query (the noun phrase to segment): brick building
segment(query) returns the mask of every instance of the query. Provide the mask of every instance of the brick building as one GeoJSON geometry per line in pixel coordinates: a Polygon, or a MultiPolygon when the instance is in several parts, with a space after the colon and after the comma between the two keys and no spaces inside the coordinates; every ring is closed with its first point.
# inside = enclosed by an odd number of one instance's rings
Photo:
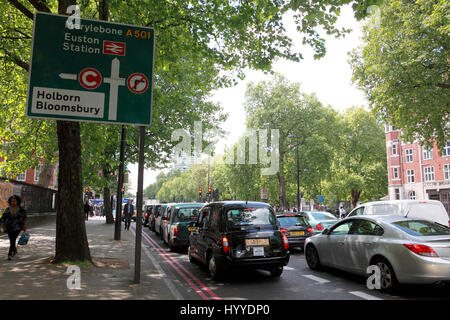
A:
{"type": "Polygon", "coordinates": [[[387,157],[389,199],[393,200],[397,199],[438,200],[442,202],[449,213],[450,211],[450,141],[447,142],[440,156],[436,143],[431,150],[419,145],[419,142],[407,143],[400,140],[401,131],[396,129],[389,125],[385,126],[387,157]]]}
{"type": "MultiPolygon", "coordinates": [[[[30,184],[37,185],[38,184],[40,171],[42,169],[42,165],[39,165],[39,167],[35,169],[28,169],[14,177],[3,177],[0,171],[0,177],[13,179],[22,182],[30,184]]],[[[52,189],[56,189],[57,184],[56,173],[57,169],[55,168],[52,173],[50,178],[49,185],[44,187],[47,187],[52,189]]],[[[1,156],[0,158],[0,162],[4,161],[4,160],[1,156]]]]}

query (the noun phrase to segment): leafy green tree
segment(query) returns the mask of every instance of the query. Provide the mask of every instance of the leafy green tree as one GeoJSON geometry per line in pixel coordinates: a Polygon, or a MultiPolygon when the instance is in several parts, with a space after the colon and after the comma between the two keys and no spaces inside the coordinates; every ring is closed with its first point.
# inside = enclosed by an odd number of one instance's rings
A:
{"type": "Polygon", "coordinates": [[[336,127],[335,134],[339,137],[335,140],[337,143],[331,167],[332,173],[331,178],[324,185],[327,196],[331,201],[350,200],[354,207],[359,200],[368,200],[380,198],[386,194],[387,190],[387,173],[385,137],[383,125],[376,121],[375,116],[361,107],[353,107],[346,110],[341,119],[340,125],[336,127]]]}
{"type": "Polygon", "coordinates": [[[296,160],[298,151],[302,164],[299,168],[302,189],[306,189],[310,195],[319,193],[321,180],[328,176],[331,159],[331,144],[334,138],[331,128],[335,121],[336,112],[330,107],[324,107],[315,95],[302,94],[299,83],[290,83],[280,75],[276,75],[271,82],[264,81],[257,84],[250,84],[246,93],[247,126],[256,129],[262,129],[266,127],[279,130],[279,170],[277,174],[279,185],[280,204],[283,208],[287,208],[287,194],[289,198],[289,203],[296,203],[297,169],[296,160]]]}
{"type": "Polygon", "coordinates": [[[389,0],[381,6],[381,13],[364,26],[363,46],[352,53],[350,61],[353,71],[354,82],[366,93],[372,108],[380,118],[402,130],[405,141],[420,140],[431,145],[435,139],[441,149],[450,138],[450,103],[449,92],[450,86],[449,77],[450,57],[449,53],[450,33],[449,17],[450,4],[448,0],[389,0]]]}

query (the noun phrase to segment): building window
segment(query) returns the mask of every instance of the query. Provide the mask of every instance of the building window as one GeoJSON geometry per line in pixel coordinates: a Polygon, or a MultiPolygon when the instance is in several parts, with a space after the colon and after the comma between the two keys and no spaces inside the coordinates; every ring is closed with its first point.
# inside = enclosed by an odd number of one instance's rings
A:
{"type": "Polygon", "coordinates": [[[408,195],[408,198],[411,200],[416,200],[416,195],[415,191],[410,191],[408,195]]]}
{"type": "Polygon", "coordinates": [[[450,164],[446,164],[443,166],[444,176],[444,180],[450,180],[450,164]]]}
{"type": "Polygon", "coordinates": [[[392,154],[390,155],[394,155],[393,156],[398,154],[397,151],[397,144],[393,144],[392,147],[392,154]]]}
{"type": "Polygon", "coordinates": [[[450,141],[447,141],[447,142],[443,149],[442,154],[444,156],[450,156],[450,141]]]}
{"type": "Polygon", "coordinates": [[[423,160],[428,160],[433,159],[432,149],[431,149],[424,147],[423,150],[423,160]]]}
{"type": "Polygon", "coordinates": [[[25,181],[26,179],[26,172],[22,172],[24,173],[19,173],[17,177],[17,180],[20,181],[25,181]]]}
{"type": "Polygon", "coordinates": [[[406,156],[406,162],[413,162],[413,150],[411,149],[407,149],[405,150],[406,156]]]}
{"type": "Polygon", "coordinates": [[[42,170],[42,167],[44,166],[40,165],[35,169],[35,173],[34,180],[35,182],[39,181],[39,176],[42,170]]]}
{"type": "Polygon", "coordinates": [[[399,179],[399,169],[398,167],[394,167],[393,170],[393,179],[399,179]]]}
{"type": "Polygon", "coordinates": [[[400,200],[400,190],[398,189],[394,189],[395,196],[395,200],[400,200]]]}
{"type": "Polygon", "coordinates": [[[410,183],[414,183],[415,181],[414,171],[412,168],[411,170],[407,170],[407,182],[410,183]]]}
{"type": "Polygon", "coordinates": [[[434,181],[435,179],[434,171],[434,167],[426,167],[424,168],[425,176],[425,181],[427,182],[434,181]]]}

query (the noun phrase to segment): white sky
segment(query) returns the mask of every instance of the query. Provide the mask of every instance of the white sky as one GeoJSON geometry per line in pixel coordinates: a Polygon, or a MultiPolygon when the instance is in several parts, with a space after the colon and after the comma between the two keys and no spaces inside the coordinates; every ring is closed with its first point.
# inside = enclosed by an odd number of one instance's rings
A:
{"type": "MultiPolygon", "coordinates": [[[[307,46],[301,46],[301,36],[297,33],[292,19],[286,17],[286,29],[302,53],[304,58],[301,62],[295,63],[282,60],[274,63],[273,70],[285,76],[289,81],[301,83],[302,91],[309,94],[314,92],[324,105],[331,105],[335,110],[342,111],[354,105],[368,106],[367,102],[362,92],[351,83],[351,70],[348,61],[348,52],[360,45],[360,24],[354,18],[352,10],[350,6],[343,8],[337,25],[351,28],[353,32],[340,39],[326,36],[326,43],[327,53],[325,57],[319,60],[314,60],[312,50],[307,46]]],[[[245,130],[245,114],[243,105],[244,101],[245,91],[249,82],[257,82],[270,79],[270,76],[257,71],[249,70],[246,74],[246,79],[234,87],[215,91],[211,100],[220,103],[229,116],[227,121],[223,124],[223,128],[230,133],[226,139],[219,141],[216,147],[216,151],[221,152],[225,145],[230,145],[236,142],[245,130]]],[[[128,166],[130,173],[131,191],[135,193],[137,189],[137,164],[128,166]]],[[[161,171],[146,170],[144,176],[144,188],[156,181],[156,176],[161,171]]]]}

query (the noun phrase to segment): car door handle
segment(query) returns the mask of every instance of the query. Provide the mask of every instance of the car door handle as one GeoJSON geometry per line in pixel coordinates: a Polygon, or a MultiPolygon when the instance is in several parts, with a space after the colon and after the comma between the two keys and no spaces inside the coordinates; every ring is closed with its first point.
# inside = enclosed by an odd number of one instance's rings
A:
{"type": "Polygon", "coordinates": [[[344,245],[344,242],[338,242],[339,245],[344,245]]]}

